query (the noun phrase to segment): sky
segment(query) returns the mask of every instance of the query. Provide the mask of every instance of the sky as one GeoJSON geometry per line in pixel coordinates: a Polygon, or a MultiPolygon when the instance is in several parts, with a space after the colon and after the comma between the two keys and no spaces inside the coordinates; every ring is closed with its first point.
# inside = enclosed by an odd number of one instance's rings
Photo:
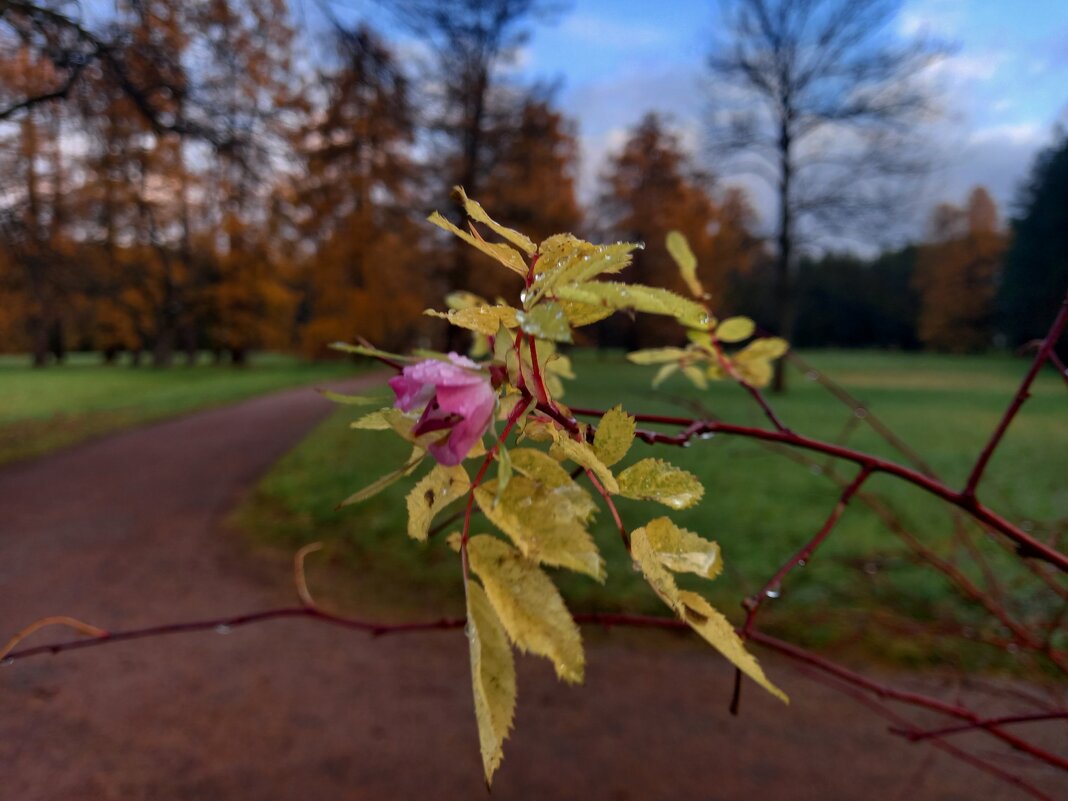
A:
{"type": "MultiPolygon", "coordinates": [[[[904,37],[927,36],[949,44],[953,51],[928,75],[940,98],[942,117],[931,125],[929,136],[940,166],[918,191],[916,230],[932,205],[940,201],[963,202],[972,186],[986,185],[1006,213],[1038,150],[1052,142],[1056,124],[1068,125],[1068,0],[904,0],[889,34],[904,37]]],[[[628,130],[649,110],[668,114],[687,145],[700,152],[702,119],[710,89],[702,67],[716,30],[716,0],[571,0],[553,22],[537,24],[514,69],[520,79],[559,83],[557,104],[576,122],[581,145],[580,194],[587,200],[596,193],[596,178],[607,156],[624,141],[628,130]]],[[[727,175],[723,181],[745,184],[765,221],[774,213],[772,194],[752,180],[727,175]]],[[[368,0],[348,0],[350,10],[370,12],[376,4],[368,0]]]]}

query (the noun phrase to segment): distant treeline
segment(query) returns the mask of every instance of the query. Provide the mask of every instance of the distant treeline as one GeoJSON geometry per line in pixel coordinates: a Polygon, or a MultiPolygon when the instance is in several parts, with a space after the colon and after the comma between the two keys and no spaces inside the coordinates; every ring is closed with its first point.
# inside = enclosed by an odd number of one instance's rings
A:
{"type": "MultiPolygon", "coordinates": [[[[459,4],[446,16],[435,2],[394,1],[429,56],[417,72],[382,35],[364,24],[332,21],[327,32],[297,29],[286,0],[140,3],[119,0],[109,16],[75,17],[76,6],[39,10],[33,2],[0,9],[0,351],[29,351],[39,366],[60,360],[69,349],[96,349],[112,360],[123,351],[160,366],[207,348],[240,364],[252,348],[282,348],[322,357],[330,342],[365,337],[388,349],[412,345],[465,346],[440,322],[421,313],[458,288],[516,302],[521,280],[424,223],[435,208],[463,223],[450,189],[461,184],[498,219],[540,239],[565,230],[599,241],[642,241],[647,246],[621,278],[685,290],[663,242],[673,228],[688,236],[716,310],[749,314],[769,328],[772,249],[745,194],[716,180],[715,165],[699,164],[664,118],[647,114],[606,162],[594,201],[583,208],[575,190],[579,147],[575,127],[553,104],[553,93],[503,71],[539,2],[459,4]]],[[[802,304],[795,342],[801,346],[868,346],[972,351],[1040,336],[1064,291],[1068,246],[1068,144],[1063,138],[1039,159],[1008,231],[985,190],[976,189],[961,207],[939,206],[923,243],[868,260],[837,254],[800,260],[793,284],[802,304]]],[[[662,320],[642,316],[589,331],[587,343],[632,347],[678,341],[678,329],[662,320]]]]}

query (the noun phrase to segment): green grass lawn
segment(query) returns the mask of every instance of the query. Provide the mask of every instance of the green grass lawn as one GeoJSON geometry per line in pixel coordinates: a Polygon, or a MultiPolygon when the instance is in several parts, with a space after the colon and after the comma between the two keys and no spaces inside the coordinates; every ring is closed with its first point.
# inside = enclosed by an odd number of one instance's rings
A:
{"type": "MultiPolygon", "coordinates": [[[[328,541],[335,565],[343,565],[359,602],[406,613],[463,610],[458,561],[441,538],[423,547],[405,536],[405,496],[414,480],[404,481],[361,505],[334,511],[336,501],[404,462],[409,447],[387,432],[352,432],[347,423],[363,411],[343,407],[276,466],[238,515],[241,523],[263,540],[290,547],[313,540],[328,541]]],[[[939,575],[919,564],[868,508],[855,503],[811,563],[788,577],[779,599],[768,602],[764,628],[806,643],[875,653],[900,664],[966,659],[970,665],[1003,663],[1002,653],[987,646],[951,647],[936,633],[969,627],[986,634],[985,613],[959,598],[939,575]],[[919,621],[936,635],[919,635],[910,621],[919,621]]],[[[740,603],[821,526],[840,493],[824,461],[801,465],[755,442],[720,435],[685,448],[658,446],[655,454],[697,473],[708,490],[702,503],[672,516],[677,522],[722,544],[726,567],[723,576],[703,589],[736,621],[740,603]]],[[[860,352],[809,353],[810,362],[853,392],[953,485],[960,485],[1028,366],[1024,361],[1002,357],[960,357],[860,352]]],[[[979,495],[1021,526],[1041,532],[1068,518],[1068,396],[1053,371],[1042,377],[992,462],[979,495]]],[[[567,403],[604,408],[622,402],[628,411],[687,414],[687,405],[699,400],[715,416],[733,422],[761,424],[760,414],[739,387],[719,383],[703,393],[675,379],[654,391],[649,387],[654,369],[626,365],[619,355],[577,354],[577,380],[569,383],[567,403]]],[[[606,512],[601,514],[594,533],[609,565],[606,585],[559,571],[558,580],[573,608],[665,612],[632,567],[606,512]]],[[[890,457],[901,458],[865,425],[847,424],[852,414],[814,381],[794,371],[790,393],[773,401],[787,425],[802,433],[837,440],[890,457]]],[[[891,478],[876,475],[866,488],[890,505],[913,534],[941,555],[955,556],[952,518],[938,501],[891,478]]],[[[1053,602],[999,546],[970,528],[980,550],[990,558],[1011,608],[1025,617],[1051,611],[1053,602]]],[[[619,502],[626,524],[631,528],[670,510],[649,503],[619,502]]],[[[638,442],[622,466],[655,450],[638,442]]],[[[850,477],[856,468],[840,463],[840,475],[850,477]]],[[[480,519],[473,534],[489,525],[480,519]]]]}
{"type": "Polygon", "coordinates": [[[96,354],[72,354],[66,364],[39,369],[30,368],[27,356],[0,355],[0,463],[37,455],[113,430],[237,400],[281,388],[353,373],[351,363],[308,363],[284,354],[255,354],[247,368],[202,363],[195,366],[177,365],[164,370],[150,367],[104,366],[96,354]]]}

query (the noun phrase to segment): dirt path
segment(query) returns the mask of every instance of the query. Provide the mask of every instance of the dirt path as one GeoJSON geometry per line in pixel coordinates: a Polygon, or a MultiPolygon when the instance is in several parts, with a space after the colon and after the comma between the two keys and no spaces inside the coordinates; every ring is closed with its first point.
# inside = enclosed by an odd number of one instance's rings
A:
{"type": "MultiPolygon", "coordinates": [[[[466,641],[459,632],[376,640],[309,622],[285,621],[216,634],[185,635],[32,660],[0,668],[0,798],[24,801],[51,799],[105,800],[455,799],[484,798],[470,695],[466,641]]],[[[493,790],[494,799],[670,799],[674,801],[739,801],[751,799],[1012,799],[1021,795],[936,753],[886,736],[885,724],[851,701],[769,661],[772,671],[795,700],[787,710],[754,691],[747,693],[743,717],[732,719],[725,710],[731,672],[708,651],[685,648],[638,648],[595,636],[585,688],[558,686],[544,662],[521,659],[519,719],[493,790]]],[[[107,626],[126,627],[258,609],[291,600],[286,566],[250,561],[222,525],[224,515],[265,470],[330,409],[319,396],[303,388],[124,433],[0,471],[0,635],[45,614],[66,613],[107,626]]]]}

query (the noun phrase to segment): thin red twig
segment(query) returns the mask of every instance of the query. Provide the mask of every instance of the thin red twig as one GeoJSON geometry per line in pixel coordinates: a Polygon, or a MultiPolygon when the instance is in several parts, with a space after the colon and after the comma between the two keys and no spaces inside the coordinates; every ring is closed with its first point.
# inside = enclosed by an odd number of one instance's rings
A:
{"type": "Polygon", "coordinates": [[[992,726],[999,726],[1038,722],[1045,722],[1068,719],[1068,712],[1052,712],[1023,715],[1014,715],[998,717],[925,731],[901,731],[891,730],[894,734],[899,734],[914,742],[943,737],[954,734],[988,728],[992,726]]]}
{"type": "Polygon", "coordinates": [[[973,499],[978,485],[989,461],[998,445],[1021,407],[1030,395],[1030,388],[1043,365],[1047,360],[1068,323],[1068,296],[1067,294],[1050,328],[1029,369],[998,425],[980,454],[967,480],[966,485],[961,494],[964,499],[973,499]]]}

